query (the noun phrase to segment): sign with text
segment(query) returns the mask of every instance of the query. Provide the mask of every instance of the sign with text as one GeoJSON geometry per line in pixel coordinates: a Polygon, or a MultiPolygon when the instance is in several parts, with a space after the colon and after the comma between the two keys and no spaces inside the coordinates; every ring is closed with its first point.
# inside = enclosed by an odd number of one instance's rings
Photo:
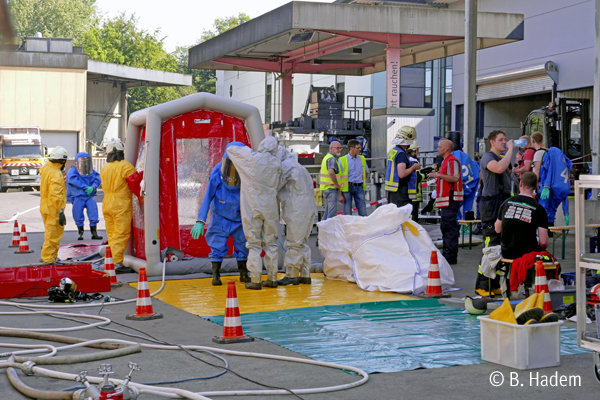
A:
{"type": "Polygon", "coordinates": [[[386,108],[399,108],[400,106],[400,48],[388,48],[386,52],[386,79],[387,83],[386,90],[386,108]]]}

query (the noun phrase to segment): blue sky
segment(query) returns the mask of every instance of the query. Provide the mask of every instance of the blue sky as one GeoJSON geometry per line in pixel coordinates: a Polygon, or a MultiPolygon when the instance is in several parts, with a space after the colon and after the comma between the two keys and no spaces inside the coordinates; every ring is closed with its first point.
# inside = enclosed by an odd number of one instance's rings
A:
{"type": "MultiPolygon", "coordinates": [[[[213,21],[217,18],[228,17],[243,12],[254,18],[289,2],[291,0],[260,0],[256,1],[242,0],[220,0],[216,1],[208,0],[193,1],[187,0],[169,0],[165,2],[157,2],[145,0],[96,0],[97,5],[106,16],[113,17],[124,11],[129,16],[134,12],[139,19],[138,26],[146,31],[154,32],[156,28],[161,28],[161,36],[165,37],[164,41],[167,51],[172,52],[179,45],[193,45],[200,37],[203,29],[211,29],[213,21]]],[[[333,0],[318,0],[326,3],[333,0]]],[[[314,2],[317,0],[302,0],[314,2]]]]}

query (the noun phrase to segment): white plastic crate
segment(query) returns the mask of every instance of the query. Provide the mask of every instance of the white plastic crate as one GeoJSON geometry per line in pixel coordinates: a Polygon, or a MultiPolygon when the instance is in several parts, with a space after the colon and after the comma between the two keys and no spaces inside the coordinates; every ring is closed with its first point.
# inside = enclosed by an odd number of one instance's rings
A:
{"type": "Polygon", "coordinates": [[[482,360],[522,370],[557,366],[560,365],[560,327],[563,321],[529,325],[519,325],[493,320],[486,316],[479,316],[481,336],[481,356],[482,360]]]}

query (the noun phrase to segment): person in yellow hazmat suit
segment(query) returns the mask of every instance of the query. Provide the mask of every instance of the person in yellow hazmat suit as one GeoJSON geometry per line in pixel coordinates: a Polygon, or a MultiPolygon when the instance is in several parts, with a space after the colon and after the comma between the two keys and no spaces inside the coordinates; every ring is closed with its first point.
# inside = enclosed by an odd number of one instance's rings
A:
{"type": "Polygon", "coordinates": [[[124,145],[119,139],[112,139],[106,147],[107,157],[107,163],[100,169],[100,174],[104,196],[102,207],[108,240],[117,274],[121,273],[134,272],[134,270],[123,265],[124,253],[130,237],[132,218],[132,193],[125,178],[135,173],[136,169],[133,165],[124,159],[124,145]]]}
{"type": "Polygon", "coordinates": [[[41,179],[40,192],[40,212],[42,216],[45,230],[44,243],[42,247],[41,262],[48,264],[52,264],[58,261],[57,257],[59,249],[60,241],[63,235],[66,218],[64,213],[64,209],[66,205],[66,187],[63,172],[68,155],[67,150],[62,147],[58,146],[52,150],[48,156],[48,161],[40,170],[41,179]]]}

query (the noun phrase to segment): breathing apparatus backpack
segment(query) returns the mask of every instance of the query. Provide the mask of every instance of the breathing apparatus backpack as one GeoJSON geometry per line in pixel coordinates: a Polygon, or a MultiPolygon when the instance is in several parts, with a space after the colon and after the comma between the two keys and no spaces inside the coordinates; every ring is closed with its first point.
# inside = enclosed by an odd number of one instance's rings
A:
{"type": "Polygon", "coordinates": [[[66,276],[60,280],[59,286],[52,286],[48,291],[49,297],[47,301],[57,303],[73,303],[77,301],[83,301],[98,300],[104,297],[101,293],[88,294],[82,293],[77,287],[76,283],[66,276]]]}

